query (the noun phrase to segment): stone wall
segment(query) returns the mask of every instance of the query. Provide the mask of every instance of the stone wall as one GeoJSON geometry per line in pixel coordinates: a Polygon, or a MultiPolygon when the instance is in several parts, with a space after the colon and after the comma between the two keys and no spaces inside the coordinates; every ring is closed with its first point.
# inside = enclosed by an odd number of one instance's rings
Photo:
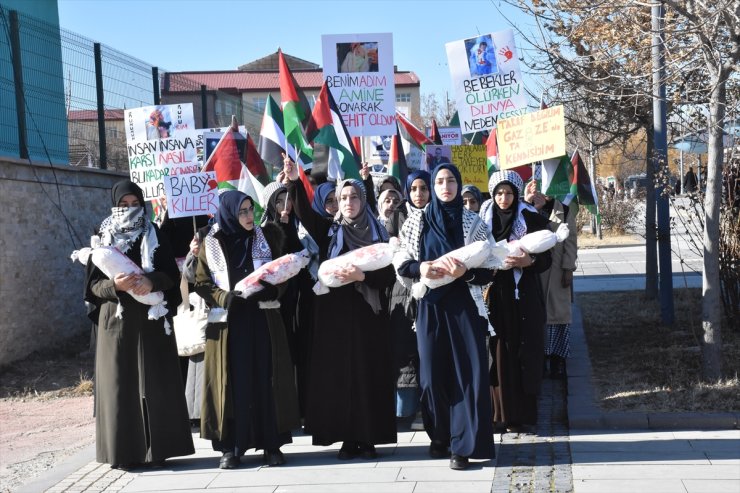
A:
{"type": "Polygon", "coordinates": [[[90,237],[103,218],[110,214],[110,189],[112,184],[127,176],[121,173],[96,169],[30,164],[24,160],[0,158],[0,367],[22,358],[36,350],[52,347],[62,341],[90,329],[91,323],[87,317],[82,297],[84,267],[78,262],[73,263],[70,259],[71,251],[89,245],[90,237]]]}

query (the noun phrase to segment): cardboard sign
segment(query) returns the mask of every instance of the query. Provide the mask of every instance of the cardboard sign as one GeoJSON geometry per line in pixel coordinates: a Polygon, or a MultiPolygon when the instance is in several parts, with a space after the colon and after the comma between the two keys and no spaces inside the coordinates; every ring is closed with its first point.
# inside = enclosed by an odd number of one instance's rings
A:
{"type": "Polygon", "coordinates": [[[475,37],[446,44],[447,56],[456,97],[456,106],[459,114],[461,130],[464,135],[494,128],[499,118],[525,114],[527,110],[527,99],[521,76],[513,31],[510,29],[490,34],[480,35],[475,37]]]}
{"type": "Polygon", "coordinates": [[[486,146],[482,145],[450,145],[452,161],[460,171],[463,185],[471,184],[476,186],[481,190],[487,190],[488,182],[487,166],[486,161],[486,146]]]}
{"type": "Polygon", "coordinates": [[[175,137],[185,132],[192,132],[195,128],[192,103],[146,106],[124,111],[127,144],[151,140],[157,140],[175,137]]]}
{"type": "Polygon", "coordinates": [[[344,121],[351,136],[393,135],[395,131],[395,88],[392,38],[392,33],[366,34],[322,35],[323,74],[344,121]]]}
{"type": "Polygon", "coordinates": [[[138,184],[142,188],[145,200],[149,201],[165,195],[164,184],[164,178],[172,174],[184,174],[200,172],[197,156],[197,148],[200,144],[198,134],[192,130],[188,132],[179,132],[176,137],[162,139],[131,142],[127,144],[130,175],[131,181],[138,184]]]}
{"type": "Polygon", "coordinates": [[[507,169],[543,160],[562,156],[566,153],[565,134],[564,107],[560,105],[519,116],[499,120],[497,131],[498,155],[498,162],[500,169],[507,169]]]}
{"type": "Polygon", "coordinates": [[[218,188],[214,172],[201,172],[185,174],[176,174],[171,168],[169,173],[164,180],[164,188],[166,193],[168,214],[170,218],[184,217],[209,214],[215,214],[218,209],[218,188]]]}

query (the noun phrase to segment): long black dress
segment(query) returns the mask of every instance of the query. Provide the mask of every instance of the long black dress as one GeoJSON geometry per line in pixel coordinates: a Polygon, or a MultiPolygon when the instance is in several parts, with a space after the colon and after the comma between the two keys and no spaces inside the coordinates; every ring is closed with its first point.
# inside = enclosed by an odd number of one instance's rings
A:
{"type": "MultiPolygon", "coordinates": [[[[206,333],[205,372],[204,398],[201,419],[201,437],[211,439],[214,450],[233,453],[237,458],[250,449],[274,450],[292,441],[290,430],[298,426],[298,408],[288,344],[282,319],[277,308],[263,309],[251,296],[243,303],[229,307],[226,322],[209,323],[206,333]]],[[[238,258],[231,258],[224,233],[214,226],[205,240],[199,255],[195,291],[217,310],[225,308],[227,294],[234,285],[254,270],[252,247],[255,237],[253,232],[240,253],[245,259],[241,268],[236,266],[238,258]],[[220,249],[224,263],[227,267],[229,286],[218,286],[213,279],[215,270],[221,262],[209,265],[209,249],[220,249]]],[[[263,231],[273,257],[277,258],[281,253],[281,233],[274,225],[266,225],[263,231]]]]}
{"type": "MultiPolygon", "coordinates": [[[[494,421],[504,423],[511,427],[522,425],[535,425],[537,421],[537,398],[541,387],[544,352],[544,330],[546,323],[546,309],[539,274],[547,270],[551,264],[550,251],[537,254],[534,265],[522,269],[522,275],[518,285],[518,300],[515,294],[514,269],[497,271],[489,293],[489,307],[492,323],[497,335],[490,339],[490,349],[493,359],[490,372],[491,384],[494,388],[494,421]]],[[[547,218],[526,210],[521,212],[527,227],[527,233],[545,229],[548,223],[547,218]]]]}
{"type": "MultiPolygon", "coordinates": [[[[371,445],[397,442],[394,406],[395,377],[393,367],[389,316],[385,308],[376,314],[355,287],[355,282],[338,288],[332,288],[329,293],[316,297],[314,331],[310,365],[306,422],[306,430],[313,435],[313,445],[328,445],[341,441],[354,441],[371,445]]],[[[330,239],[327,234],[333,222],[313,211],[300,181],[289,182],[288,188],[297,215],[309,233],[319,245],[321,261],[326,260],[330,239]]],[[[378,289],[384,299],[384,291],[394,283],[395,275],[393,267],[389,266],[379,270],[365,273],[365,282],[369,287],[378,289]]],[[[381,306],[387,306],[387,300],[381,299],[381,306]]]]}
{"type": "MultiPolygon", "coordinates": [[[[188,455],[194,452],[178,359],[174,333],[165,334],[164,319],[148,320],[149,306],[138,302],[125,292],[116,292],[114,282],[89,262],[86,300],[97,307],[92,316],[98,317],[95,371],[96,381],[96,461],[103,463],[132,465],[139,463],[160,461],[170,457],[188,455]],[[123,309],[122,319],[115,316],[119,299],[123,309]]],[[[153,291],[164,291],[168,307],[176,307],[180,302],[178,285],[179,273],[167,239],[157,231],[159,245],[153,256],[154,271],[146,275],[153,283],[153,291]]],[[[138,265],[141,265],[141,236],[125,254],[138,265]]]]}

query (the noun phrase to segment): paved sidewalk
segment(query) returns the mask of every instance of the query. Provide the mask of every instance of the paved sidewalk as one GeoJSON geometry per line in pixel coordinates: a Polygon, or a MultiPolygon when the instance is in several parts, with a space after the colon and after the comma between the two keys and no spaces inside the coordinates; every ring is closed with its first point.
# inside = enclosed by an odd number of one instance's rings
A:
{"type": "MultiPolygon", "coordinates": [[[[337,461],[338,446],[313,448],[309,435],[294,436],[294,443],[283,447],[288,463],[280,468],[262,467],[260,454],[249,452],[241,469],[226,471],[217,469],[219,454],[211,450],[210,443],[195,437],[196,455],[168,461],[165,469],[122,472],[94,462],[94,447],[87,448],[72,460],[20,489],[17,493],[60,492],[168,492],[172,493],[225,492],[451,492],[609,493],[613,492],[688,493],[740,493],[740,433],[737,414],[704,416],[693,414],[662,416],[632,413],[611,416],[596,409],[590,379],[591,365],[581,325],[579,310],[575,307],[568,382],[544,379],[539,405],[539,421],[536,435],[508,434],[496,435],[496,460],[474,461],[468,471],[450,471],[448,460],[432,460],[427,455],[429,440],[424,432],[399,432],[397,444],[377,447],[380,457],[373,461],[337,461]],[[735,420],[734,429],[705,431],[701,428],[733,425],[716,420],[735,420]]],[[[621,247],[579,251],[579,267],[574,284],[575,291],[644,289],[644,247],[621,247]]],[[[674,287],[701,284],[701,275],[674,276],[674,287]]]]}

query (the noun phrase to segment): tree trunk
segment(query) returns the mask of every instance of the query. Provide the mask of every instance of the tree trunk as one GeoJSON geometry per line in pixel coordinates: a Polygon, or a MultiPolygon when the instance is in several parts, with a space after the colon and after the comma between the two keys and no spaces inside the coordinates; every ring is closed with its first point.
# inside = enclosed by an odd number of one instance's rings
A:
{"type": "Polygon", "coordinates": [[[655,171],[653,155],[654,151],[654,139],[652,127],[645,127],[647,139],[646,172],[646,194],[645,243],[646,277],[646,296],[650,299],[657,299],[658,293],[657,241],[656,232],[656,211],[655,188],[654,182],[655,176],[655,171]]]}
{"type": "Polygon", "coordinates": [[[704,230],[702,310],[703,343],[702,348],[702,375],[705,381],[715,381],[721,377],[721,319],[722,315],[720,278],[719,271],[719,249],[720,207],[722,187],[723,147],[723,127],[726,108],[726,82],[729,70],[723,68],[717,70],[717,75],[711,82],[712,90],[710,96],[710,113],[708,125],[708,160],[706,172],[707,184],[705,198],[705,226],[704,230]]]}

